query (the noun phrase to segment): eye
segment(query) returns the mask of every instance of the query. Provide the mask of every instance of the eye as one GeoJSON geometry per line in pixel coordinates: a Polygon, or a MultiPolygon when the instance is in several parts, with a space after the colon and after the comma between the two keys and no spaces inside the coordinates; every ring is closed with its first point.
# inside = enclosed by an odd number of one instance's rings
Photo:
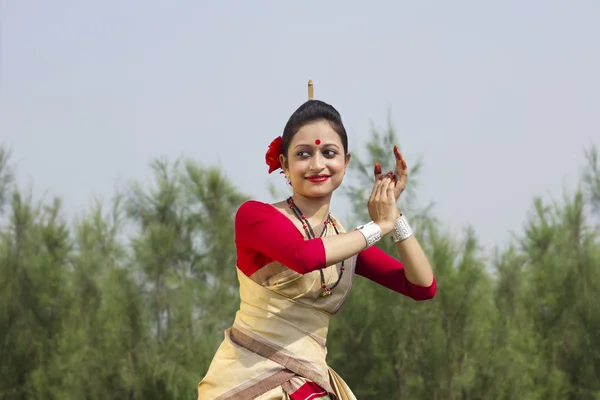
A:
{"type": "MultiPolygon", "coordinates": [[[[338,154],[338,152],[332,149],[326,149],[321,153],[327,158],[335,158],[338,154]]],[[[301,150],[303,151],[298,151],[296,154],[297,157],[303,158],[307,158],[312,156],[311,152],[307,150],[301,150]]]]}

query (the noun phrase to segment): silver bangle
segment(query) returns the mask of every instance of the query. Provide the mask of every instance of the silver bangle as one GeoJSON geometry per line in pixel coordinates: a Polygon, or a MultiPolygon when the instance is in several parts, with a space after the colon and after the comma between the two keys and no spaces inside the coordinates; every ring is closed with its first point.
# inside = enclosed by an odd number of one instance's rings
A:
{"type": "Polygon", "coordinates": [[[356,228],[364,236],[367,243],[367,248],[371,247],[374,244],[380,240],[382,236],[382,232],[380,227],[372,221],[368,223],[360,226],[356,228]]]}
{"type": "Polygon", "coordinates": [[[413,235],[413,233],[409,224],[404,215],[401,215],[396,221],[392,233],[392,237],[393,241],[397,243],[403,241],[407,239],[413,235]]]}

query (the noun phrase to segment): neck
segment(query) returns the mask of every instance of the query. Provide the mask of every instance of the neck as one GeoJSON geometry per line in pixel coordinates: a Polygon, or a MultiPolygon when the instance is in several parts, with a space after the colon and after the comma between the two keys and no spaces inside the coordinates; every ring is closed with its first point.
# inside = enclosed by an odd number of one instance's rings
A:
{"type": "Polygon", "coordinates": [[[294,202],[297,206],[307,218],[319,220],[324,220],[329,213],[331,199],[331,195],[323,197],[317,198],[306,197],[298,194],[293,194],[292,198],[294,202]]]}

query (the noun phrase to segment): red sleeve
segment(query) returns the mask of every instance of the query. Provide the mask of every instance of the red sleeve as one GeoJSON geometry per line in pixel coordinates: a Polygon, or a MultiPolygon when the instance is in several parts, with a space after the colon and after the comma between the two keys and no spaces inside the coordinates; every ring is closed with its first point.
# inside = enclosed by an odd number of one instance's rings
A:
{"type": "Polygon", "coordinates": [[[427,287],[420,286],[412,283],[406,278],[404,267],[401,262],[395,259],[380,249],[373,246],[359,253],[357,258],[356,273],[387,288],[407,296],[415,300],[427,300],[432,298],[436,295],[437,286],[435,276],[431,285],[427,287]]]}
{"type": "Polygon", "coordinates": [[[259,268],[275,260],[297,272],[303,274],[319,269],[325,268],[326,260],[325,249],[321,238],[306,240],[300,232],[289,219],[274,207],[268,204],[255,201],[248,201],[240,206],[236,215],[235,228],[236,244],[238,248],[238,262],[242,262],[246,259],[259,268]]]}

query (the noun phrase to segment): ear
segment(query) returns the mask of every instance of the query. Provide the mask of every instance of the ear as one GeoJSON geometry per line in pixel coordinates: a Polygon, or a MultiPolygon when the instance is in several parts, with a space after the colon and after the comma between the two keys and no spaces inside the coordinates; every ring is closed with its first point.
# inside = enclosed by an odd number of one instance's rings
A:
{"type": "Polygon", "coordinates": [[[351,153],[347,153],[345,157],[345,169],[347,169],[350,161],[351,159],[351,153]]]}
{"type": "Polygon", "coordinates": [[[289,168],[288,161],[286,157],[282,154],[280,154],[279,158],[282,169],[284,172],[288,170],[289,168]]]}

